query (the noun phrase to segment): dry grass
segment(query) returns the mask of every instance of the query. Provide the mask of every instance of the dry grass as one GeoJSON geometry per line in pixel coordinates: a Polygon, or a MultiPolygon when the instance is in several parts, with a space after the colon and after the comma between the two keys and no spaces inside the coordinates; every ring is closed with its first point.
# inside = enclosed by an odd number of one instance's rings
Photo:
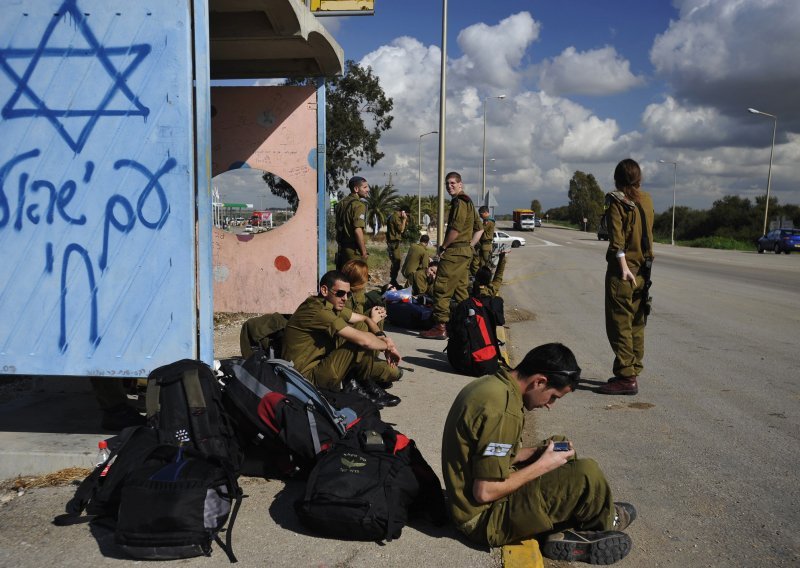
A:
{"type": "Polygon", "coordinates": [[[44,475],[36,476],[19,476],[13,479],[7,480],[0,482],[0,488],[4,491],[16,491],[18,492],[33,488],[54,487],[73,485],[79,483],[93,471],[88,468],[73,467],[64,469],[44,475]]]}

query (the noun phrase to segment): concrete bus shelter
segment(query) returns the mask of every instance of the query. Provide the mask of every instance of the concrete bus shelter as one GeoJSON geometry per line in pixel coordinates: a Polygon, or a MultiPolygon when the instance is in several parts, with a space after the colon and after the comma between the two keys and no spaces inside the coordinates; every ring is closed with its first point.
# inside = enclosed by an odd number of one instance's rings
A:
{"type": "Polygon", "coordinates": [[[343,71],[342,51],[303,4],[291,0],[0,0],[0,134],[0,250],[4,259],[0,282],[0,374],[144,377],[155,367],[183,358],[213,360],[213,311],[291,311],[314,287],[324,260],[324,206],[324,87],[211,89],[211,80],[299,76],[329,77],[343,71]],[[289,180],[301,200],[292,221],[248,242],[212,231],[211,178],[239,161],[289,180]]]}

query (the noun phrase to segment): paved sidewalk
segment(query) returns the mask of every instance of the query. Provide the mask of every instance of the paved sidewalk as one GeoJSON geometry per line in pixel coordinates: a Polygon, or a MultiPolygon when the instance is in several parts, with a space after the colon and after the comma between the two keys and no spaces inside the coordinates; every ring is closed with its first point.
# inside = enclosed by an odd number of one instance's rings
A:
{"type": "MultiPolygon", "coordinates": [[[[334,567],[491,567],[501,565],[501,550],[491,551],[470,545],[451,527],[439,528],[423,523],[407,527],[400,539],[383,545],[322,539],[310,535],[299,523],[293,511],[293,503],[302,493],[303,483],[243,478],[242,485],[248,497],[243,503],[234,530],[234,548],[241,566],[334,567]]],[[[74,465],[89,467],[96,454],[97,441],[110,435],[98,430],[99,414],[87,381],[75,379],[72,386],[86,384],[69,392],[34,393],[0,407],[0,479],[22,474],[43,473],[74,465]]],[[[50,565],[83,567],[88,564],[116,564],[131,561],[114,557],[113,535],[82,524],[69,527],[55,527],[49,524],[53,516],[60,513],[73,492],[72,488],[34,489],[0,505],[0,566],[38,567],[50,565]]],[[[386,326],[404,358],[405,378],[390,391],[404,400],[399,406],[382,411],[383,418],[417,442],[418,448],[441,477],[440,438],[447,412],[456,394],[471,378],[452,373],[443,350],[447,342],[421,339],[416,333],[386,326]]],[[[228,564],[224,554],[215,545],[212,557],[182,561],[181,565],[214,566],[228,564]]]]}

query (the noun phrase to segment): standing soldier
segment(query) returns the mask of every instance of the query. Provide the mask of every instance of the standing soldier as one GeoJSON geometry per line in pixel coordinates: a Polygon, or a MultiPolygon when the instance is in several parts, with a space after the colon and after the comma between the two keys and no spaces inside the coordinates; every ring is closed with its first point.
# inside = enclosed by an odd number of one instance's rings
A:
{"type": "Polygon", "coordinates": [[[477,253],[473,258],[469,273],[474,277],[479,268],[490,265],[495,229],[495,220],[490,216],[488,207],[482,206],[477,210],[483,225],[483,233],[476,248],[477,253]]]}
{"type": "Polygon", "coordinates": [[[649,309],[648,294],[653,256],[653,239],[654,207],[650,195],[641,189],[642,173],[639,164],[630,158],[618,163],[614,173],[616,191],[610,193],[606,196],[609,243],[606,255],[607,265],[605,280],[605,315],[607,336],[615,356],[613,364],[613,376],[597,390],[600,394],[621,395],[636,395],[638,391],[638,377],[643,372],[644,335],[649,309]]]}
{"type": "Polygon", "coordinates": [[[387,242],[387,252],[390,263],[390,284],[400,289],[397,279],[402,259],[402,254],[400,250],[400,245],[407,226],[408,218],[408,211],[407,207],[401,207],[388,218],[386,238],[387,242]]]}
{"type": "Polygon", "coordinates": [[[458,172],[449,172],[446,177],[446,189],[452,198],[444,241],[438,249],[440,260],[433,288],[434,309],[433,313],[434,325],[431,329],[420,333],[420,337],[432,339],[447,339],[446,325],[450,318],[450,303],[452,298],[458,303],[468,298],[468,285],[469,269],[475,246],[483,232],[472,201],[463,191],[462,178],[458,172]]]}
{"type": "Polygon", "coordinates": [[[336,213],[336,239],[338,247],[335,263],[338,271],[349,260],[357,258],[367,261],[368,255],[365,242],[366,206],[361,200],[369,195],[369,186],[365,178],[354,176],[349,180],[348,185],[351,193],[339,203],[336,213]]]}

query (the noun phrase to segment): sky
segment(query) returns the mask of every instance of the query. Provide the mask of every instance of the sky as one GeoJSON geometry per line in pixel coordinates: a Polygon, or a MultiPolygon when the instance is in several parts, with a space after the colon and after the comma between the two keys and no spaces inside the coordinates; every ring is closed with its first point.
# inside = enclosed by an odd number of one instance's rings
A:
{"type": "MultiPolygon", "coordinates": [[[[621,159],[632,157],[643,167],[644,189],[652,193],[657,213],[669,209],[675,192],[676,204],[704,210],[728,194],[754,199],[766,193],[774,119],[746,111],[751,107],[778,117],[770,194],[782,203],[800,203],[800,3],[796,0],[508,0],[452,0],[448,2],[446,152],[445,171],[460,171],[471,197],[481,196],[484,106],[486,110],[486,185],[498,201],[497,213],[528,206],[537,198],[545,209],[566,205],[569,180],[577,169],[594,175],[604,192],[613,190],[613,169],[621,159]]],[[[438,135],[419,136],[438,129],[442,22],[442,2],[431,0],[376,0],[375,16],[318,18],[352,60],[370,66],[394,104],[392,128],[381,136],[380,149],[386,157],[360,173],[373,184],[392,182],[401,194],[417,194],[420,168],[423,195],[436,194],[438,171],[438,135]]]]}

